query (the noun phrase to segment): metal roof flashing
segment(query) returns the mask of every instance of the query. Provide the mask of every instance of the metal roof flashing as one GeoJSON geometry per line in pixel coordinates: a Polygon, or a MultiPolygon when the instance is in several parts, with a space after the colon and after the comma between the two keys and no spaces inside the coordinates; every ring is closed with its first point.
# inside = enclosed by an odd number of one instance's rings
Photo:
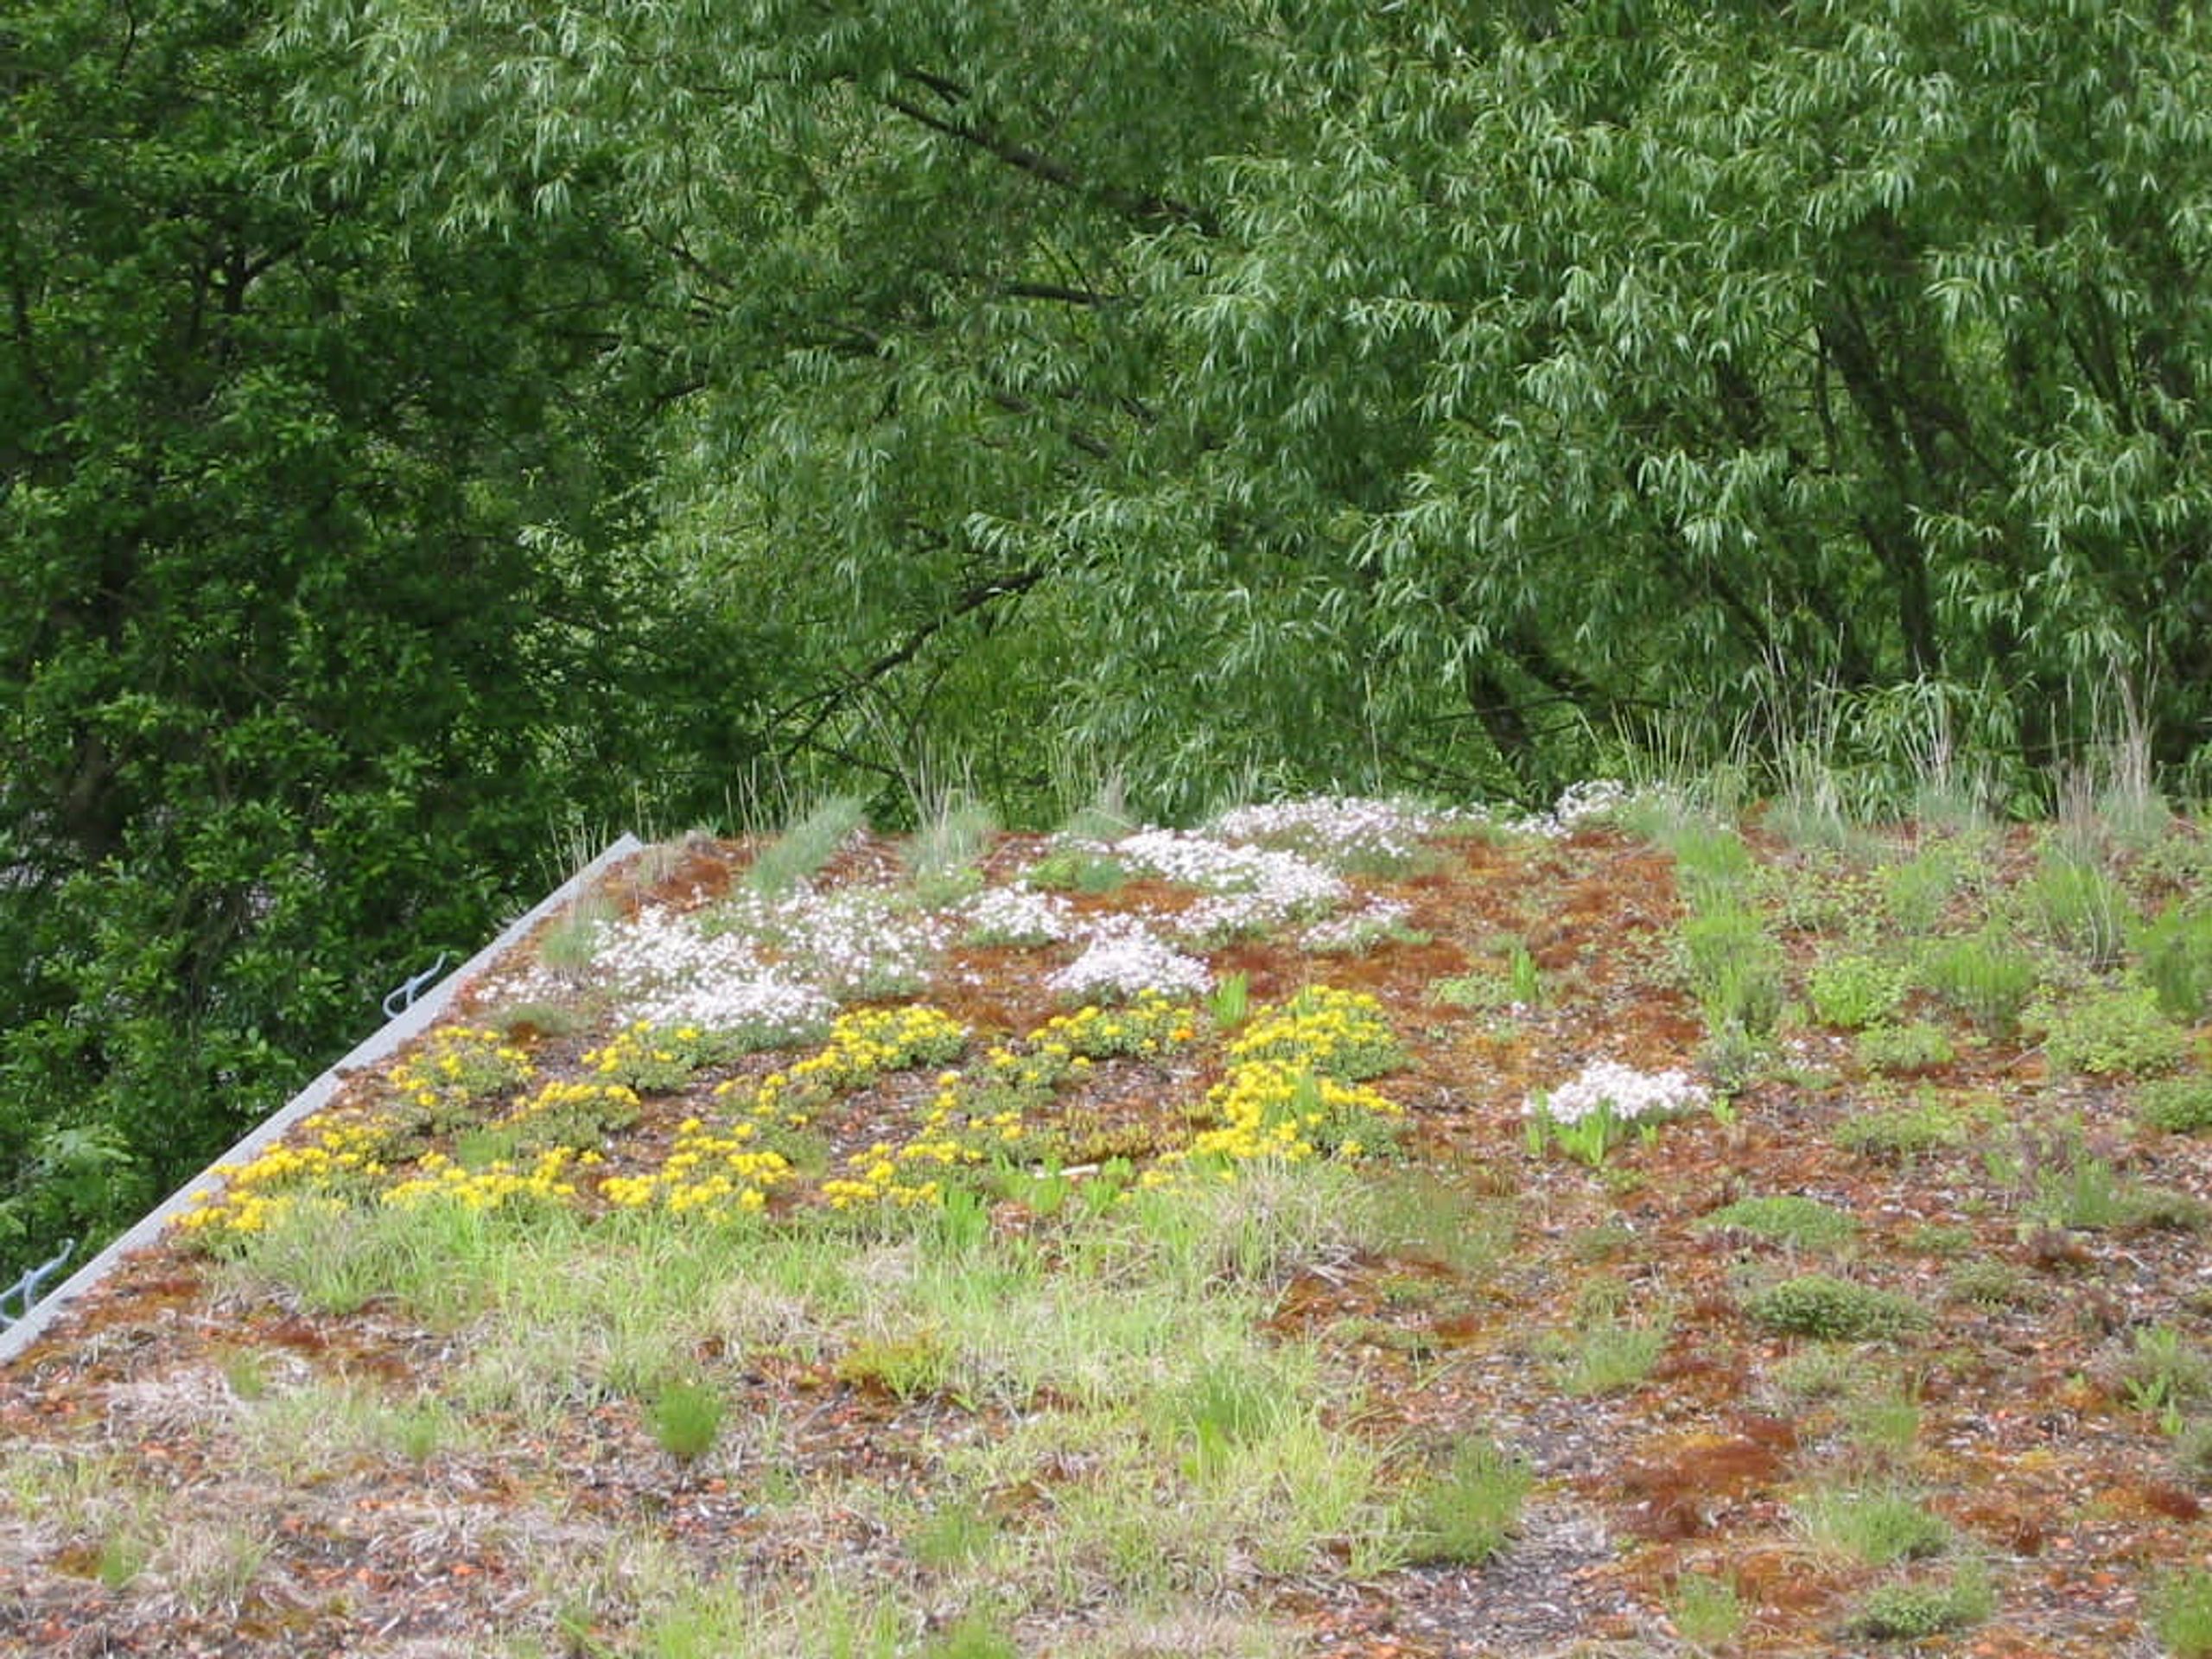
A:
{"type": "Polygon", "coordinates": [[[127,1255],[156,1243],[169,1224],[194,1206],[194,1195],[222,1180],[213,1171],[219,1165],[247,1162],[279,1139],[297,1122],[328,1103],[347,1076],[388,1056],[435,1022],[461,988],[493,965],[541,922],[585,889],[619,861],[644,849],[636,836],[626,833],[504,930],[484,947],[313,1080],[282,1108],[250,1131],[203,1172],[188,1181],[0,1333],[0,1365],[8,1365],[28,1351],[59,1313],[111,1272],[127,1255]]]}

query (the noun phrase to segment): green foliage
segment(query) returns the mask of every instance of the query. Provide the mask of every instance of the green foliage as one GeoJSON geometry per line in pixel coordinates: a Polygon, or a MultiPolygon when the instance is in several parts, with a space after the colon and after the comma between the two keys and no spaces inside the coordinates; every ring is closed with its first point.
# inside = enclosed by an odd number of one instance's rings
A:
{"type": "Polygon", "coordinates": [[[1854,951],[1825,956],[1812,969],[1806,990],[1815,1013],[1825,1023],[1854,1030],[1873,1026],[1892,1015],[1902,1003],[1908,987],[1908,977],[1902,967],[1884,959],[1854,951]]]}
{"type": "Polygon", "coordinates": [[[1994,1609],[1996,1599],[1980,1565],[1967,1561],[1939,1576],[1882,1584],[1861,1595],[1854,1603],[1843,1627],[1845,1634],[1878,1640],[1912,1641],[1968,1628],[1986,1621],[1994,1609]]]}
{"type": "MultiPolygon", "coordinates": [[[[1664,700],[1709,757],[1734,740],[1758,681],[1844,684],[1827,770],[1949,783],[1983,755],[2001,796],[2093,730],[2095,709],[2063,694],[2116,671],[2135,684],[2154,763],[2177,765],[2207,703],[2194,620],[2208,489],[2189,461],[2190,396],[2209,352],[2191,302],[2196,193],[2206,175],[2205,42],[2131,8],[1984,5],[1969,29],[1926,0],[1868,16],[1713,9],[1503,9],[1445,43],[1420,14],[1322,6],[1293,15],[1075,0],[1049,21],[956,0],[818,14],[781,7],[576,13],[550,54],[528,16],[480,0],[433,17],[397,0],[310,0],[285,38],[349,42],[347,60],[296,99],[342,182],[388,175],[428,231],[620,222],[646,266],[614,334],[634,355],[714,365],[657,415],[656,550],[724,613],[779,611],[772,645],[794,683],[769,715],[797,765],[898,767],[918,731],[976,757],[978,787],[1038,790],[1069,749],[1123,766],[1141,798],[1188,810],[1236,776],[1296,787],[1364,771],[1548,791],[1629,714],[1664,700]]],[[[1802,778],[1772,734],[1753,733],[1771,769],[1802,778]]]]}
{"type": "Polygon", "coordinates": [[[1834,1341],[1865,1341],[1903,1336],[1923,1328],[1929,1321],[1927,1312],[1908,1298],[1866,1285],[1818,1274],[1791,1278],[1764,1288],[1745,1299],[1745,1312],[1753,1322],[1777,1332],[1834,1341]]]}
{"type": "Polygon", "coordinates": [[[2131,981],[2116,985],[2100,986],[2060,999],[2037,1001],[2024,1016],[2029,1030],[2040,1033],[2047,1058],[2056,1070],[2095,1075],[2141,1075],[2172,1071],[2188,1052],[2188,1033],[2164,1014],[2150,986],[2131,981]]]}
{"type": "Polygon", "coordinates": [[[2037,980],[2035,963],[2024,951],[1999,931],[1986,930],[1978,935],[1942,941],[1931,947],[1922,964],[1921,982],[1993,1035],[2011,1034],[2037,980]]]}
{"type": "Polygon", "coordinates": [[[1957,1053],[1946,1032],[1929,1021],[1919,1020],[1900,1025],[1875,1024],[1859,1033],[1853,1049],[1859,1064],[1870,1071],[1896,1073],[1923,1071],[1951,1064],[1957,1053]]]}
{"type": "Polygon", "coordinates": [[[1441,1468],[1424,1471],[1406,1497],[1402,1512],[1409,1561],[1415,1562],[1478,1566],[1506,1548],[1518,1530],[1522,1505],[1534,1477],[1524,1461],[1483,1437],[1465,1437],[1455,1442],[1441,1468]]]}
{"type": "Polygon", "coordinates": [[[715,620],[647,657],[663,596],[610,562],[622,493],[641,474],[637,427],[609,411],[647,386],[601,359],[590,319],[636,266],[591,225],[517,226],[499,237],[426,237],[400,207],[396,175],[342,187],[283,111],[325,48],[269,38],[270,8],[186,3],[130,19],[84,0],[35,0],[9,19],[0,175],[10,327],[0,374],[0,1168],[51,1163],[62,1178],[4,1200],[22,1241],[0,1244],[0,1278],[63,1232],[108,1235],[378,1023],[383,994],[437,953],[481,939],[502,911],[538,891],[548,824],[613,817],[671,745],[690,746],[696,702],[747,695],[728,630],[715,620]],[[66,1174],[84,1160],[51,1157],[55,1133],[82,1133],[116,1154],[98,1190],[66,1174]],[[721,689],[684,677],[723,655],[721,689]]]}
{"type": "Polygon", "coordinates": [[[1698,1224],[1705,1230],[1738,1232],[1800,1249],[1829,1251],[1846,1244],[1857,1231],[1857,1223],[1847,1214],[1818,1200],[1793,1193],[1743,1198],[1706,1215],[1698,1224]]]}
{"type": "Polygon", "coordinates": [[[2212,1077],[2195,1074],[2140,1084],[2134,1096],[2137,1115],[2146,1125],[2166,1132],[2194,1135],[2212,1131],[2212,1077]]]}

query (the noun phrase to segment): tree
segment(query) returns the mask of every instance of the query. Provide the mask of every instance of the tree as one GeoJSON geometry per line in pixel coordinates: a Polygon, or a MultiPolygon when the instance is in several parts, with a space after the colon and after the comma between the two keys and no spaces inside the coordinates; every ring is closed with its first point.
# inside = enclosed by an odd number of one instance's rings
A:
{"type": "Polygon", "coordinates": [[[2193,754],[2207,715],[2198,384],[2208,64],[2198,19],[2149,3],[1931,0],[1720,8],[1643,0],[1575,7],[1135,6],[1098,0],[1036,13],[969,0],[568,8],[555,19],[496,0],[425,16],[391,0],[321,0],[302,30],[345,45],[358,73],[319,100],[315,124],[356,168],[398,164],[454,227],[520,224],[614,199],[657,264],[646,334],[697,368],[697,391],[673,410],[661,482],[709,586],[772,595],[797,629],[790,699],[766,712],[787,751],[877,766],[911,734],[988,736],[1010,677],[1031,730],[1113,753],[1171,798],[1244,765],[1307,783],[1363,777],[1545,790],[1592,759],[1592,733],[1649,715],[1732,724],[1759,683],[1944,690],[2016,764],[2042,763],[2084,735],[2069,697],[2107,674],[2139,689],[2164,762],[2193,754]]]}
{"type": "Polygon", "coordinates": [[[623,358],[595,319],[626,276],[619,249],[582,218],[495,238],[412,238],[386,193],[337,190],[281,116],[302,57],[270,52],[257,9],[188,1],[145,12],[57,0],[18,15],[0,35],[8,119],[0,143],[0,276],[9,319],[0,365],[0,1262],[125,1223],[379,1019],[378,999],[440,947],[465,947],[541,874],[562,823],[613,820],[655,753],[621,736],[657,677],[644,575],[610,569],[638,467],[639,409],[664,369],[623,358]]]}

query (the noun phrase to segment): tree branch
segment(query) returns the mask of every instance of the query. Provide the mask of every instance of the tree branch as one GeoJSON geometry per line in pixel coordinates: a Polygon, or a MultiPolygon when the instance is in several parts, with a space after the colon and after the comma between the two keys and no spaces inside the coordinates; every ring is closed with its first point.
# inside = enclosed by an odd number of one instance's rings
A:
{"type": "MultiPolygon", "coordinates": [[[[1010,138],[989,124],[935,113],[903,97],[893,95],[885,100],[890,108],[931,130],[980,149],[1010,166],[1054,187],[1099,200],[1116,211],[1143,221],[1192,225],[1211,235],[1217,229],[1210,214],[1180,200],[1087,181],[1066,163],[1010,138]]],[[[911,69],[903,73],[906,78],[937,92],[950,105],[963,101],[966,94],[950,83],[911,69]]]]}

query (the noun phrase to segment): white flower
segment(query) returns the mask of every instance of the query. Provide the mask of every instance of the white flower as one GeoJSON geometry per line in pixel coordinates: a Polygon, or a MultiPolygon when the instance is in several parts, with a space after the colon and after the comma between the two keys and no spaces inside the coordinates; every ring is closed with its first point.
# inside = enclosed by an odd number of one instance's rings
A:
{"type": "Polygon", "coordinates": [[[1116,842],[1113,852],[1126,864],[1208,892],[1174,920],[1175,931],[1188,940],[1210,941],[1264,931],[1294,918],[1325,913],[1345,899],[1345,883],[1325,868],[1291,852],[1230,844],[1198,833],[1147,829],[1116,842]]]}
{"type": "Polygon", "coordinates": [[[1614,810],[1633,798],[1637,793],[1618,780],[1597,779],[1573,785],[1564,791],[1550,810],[1513,821],[1509,827],[1516,833],[1554,838],[1564,837],[1585,821],[1614,810]]]}
{"type": "Polygon", "coordinates": [[[1149,989],[1176,996],[1201,995],[1210,988],[1212,976],[1205,962],[1177,951],[1132,918],[1103,918],[1094,929],[1086,949],[1076,961],[1048,977],[1047,985],[1061,994],[1081,996],[1111,995],[1131,997],[1149,989]]]}
{"type": "Polygon", "coordinates": [[[988,942],[1029,945],[1046,944],[1068,937],[1071,924],[1069,905],[1058,896],[1017,886],[988,889],[976,896],[966,906],[965,916],[969,933],[988,942]]]}
{"type": "Polygon", "coordinates": [[[1524,1113],[1562,1125],[1575,1123],[1609,1107],[1614,1118],[1623,1122],[1670,1116],[1707,1103],[1708,1092],[1679,1069],[1649,1074],[1614,1061],[1599,1060],[1588,1063],[1574,1078],[1548,1093],[1539,1091],[1526,1097],[1524,1113]]]}
{"type": "Polygon", "coordinates": [[[1358,911],[1313,924],[1301,933],[1299,943],[1304,950],[1323,952],[1361,950],[1405,926],[1411,908],[1402,902],[1376,897],[1358,911]]]}
{"type": "Polygon", "coordinates": [[[1216,832],[1230,840],[1287,848],[1337,863],[1402,864],[1417,855],[1423,837],[1442,830],[1452,816],[1394,802],[1342,797],[1317,797],[1297,800],[1242,806],[1224,814],[1214,823],[1216,832]]]}

